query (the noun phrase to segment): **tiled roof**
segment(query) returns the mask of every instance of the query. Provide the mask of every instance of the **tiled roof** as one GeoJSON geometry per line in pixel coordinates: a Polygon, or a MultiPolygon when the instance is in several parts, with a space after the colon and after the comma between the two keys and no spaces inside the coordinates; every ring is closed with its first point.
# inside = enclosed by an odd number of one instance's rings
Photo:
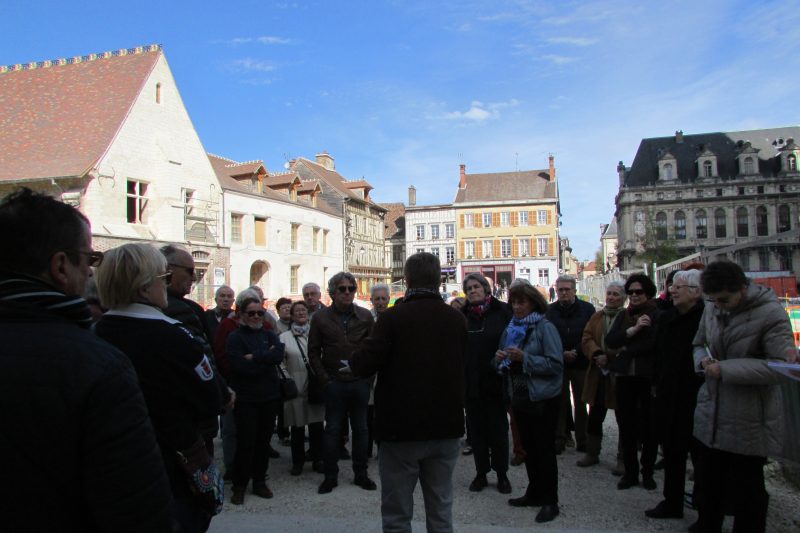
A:
{"type": "Polygon", "coordinates": [[[384,219],[385,230],[384,237],[386,239],[390,239],[396,236],[399,237],[405,235],[405,207],[403,203],[382,203],[378,205],[388,210],[384,219]]]}
{"type": "Polygon", "coordinates": [[[28,180],[67,176],[82,176],[94,167],[110,145],[162,53],[159,45],[84,56],[0,68],[0,180],[28,180]]]}
{"type": "MultiPolygon", "coordinates": [[[[342,197],[359,200],[363,202],[366,201],[348,187],[346,183],[356,183],[354,182],[349,182],[340,174],[334,170],[330,170],[319,164],[302,157],[298,157],[294,162],[293,169],[300,175],[302,179],[319,179],[328,185],[342,197]]],[[[367,202],[374,206],[380,208],[379,205],[373,202],[367,202]]]]}
{"type": "Polygon", "coordinates": [[[458,189],[454,204],[465,203],[514,201],[529,201],[535,199],[556,199],[556,184],[549,181],[549,169],[496,173],[474,174],[465,174],[466,186],[458,189]]]}

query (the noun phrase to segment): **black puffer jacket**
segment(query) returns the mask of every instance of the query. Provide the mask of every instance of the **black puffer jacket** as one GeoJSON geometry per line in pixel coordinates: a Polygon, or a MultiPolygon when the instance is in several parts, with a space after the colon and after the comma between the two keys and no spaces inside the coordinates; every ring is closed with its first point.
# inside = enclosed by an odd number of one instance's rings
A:
{"type": "Polygon", "coordinates": [[[566,368],[588,368],[590,362],[582,350],[582,333],[590,319],[596,311],[593,305],[577,298],[571,305],[564,306],[557,302],[551,303],[546,314],[548,319],[558,330],[562,343],[564,351],[577,350],[577,359],[571,362],[564,361],[566,368]]]}
{"type": "Polygon", "coordinates": [[[500,338],[511,320],[512,312],[507,304],[492,297],[488,309],[482,317],[478,318],[468,311],[469,305],[463,308],[467,318],[467,341],[465,358],[466,380],[466,395],[468,399],[502,398],[502,377],[492,365],[492,361],[499,347],[500,338]]]}
{"type": "Polygon", "coordinates": [[[162,459],[135,372],[128,358],[120,351],[71,322],[32,306],[0,304],[0,455],[3,459],[5,481],[0,489],[0,509],[3,531],[110,532],[171,531],[171,495],[162,459]]]}

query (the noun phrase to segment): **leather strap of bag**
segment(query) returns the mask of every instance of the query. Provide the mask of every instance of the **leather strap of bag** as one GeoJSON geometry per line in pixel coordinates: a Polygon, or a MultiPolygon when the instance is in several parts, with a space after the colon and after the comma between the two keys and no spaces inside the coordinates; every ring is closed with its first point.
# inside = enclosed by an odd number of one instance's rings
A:
{"type": "Polygon", "coordinates": [[[302,347],[298,340],[298,336],[294,334],[294,338],[296,342],[302,358],[307,369],[307,372],[316,377],[316,375],[311,367],[302,347]]]}

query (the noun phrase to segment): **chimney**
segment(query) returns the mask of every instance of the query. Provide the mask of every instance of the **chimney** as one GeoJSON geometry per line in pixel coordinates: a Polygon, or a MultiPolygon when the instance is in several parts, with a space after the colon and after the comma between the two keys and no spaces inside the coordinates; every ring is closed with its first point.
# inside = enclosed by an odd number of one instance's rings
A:
{"type": "Polygon", "coordinates": [[[617,170],[619,178],[619,185],[620,187],[624,186],[625,178],[625,172],[626,170],[623,161],[619,161],[617,168],[617,170]]]}
{"type": "Polygon", "coordinates": [[[416,204],[416,190],[415,188],[412,184],[408,189],[408,202],[409,206],[415,206],[416,204]]]}
{"type": "Polygon", "coordinates": [[[463,189],[466,185],[466,179],[465,164],[460,164],[460,177],[459,188],[463,189]]]}
{"type": "Polygon", "coordinates": [[[316,162],[328,170],[335,171],[334,158],[329,155],[327,151],[323,151],[323,152],[316,154],[316,162]]]}
{"type": "Polygon", "coordinates": [[[683,131],[678,129],[675,133],[675,141],[677,144],[681,144],[684,142],[684,138],[683,131]]]}
{"type": "Polygon", "coordinates": [[[548,157],[549,161],[549,179],[552,183],[556,181],[556,173],[554,163],[554,157],[551,153],[548,157]]]}

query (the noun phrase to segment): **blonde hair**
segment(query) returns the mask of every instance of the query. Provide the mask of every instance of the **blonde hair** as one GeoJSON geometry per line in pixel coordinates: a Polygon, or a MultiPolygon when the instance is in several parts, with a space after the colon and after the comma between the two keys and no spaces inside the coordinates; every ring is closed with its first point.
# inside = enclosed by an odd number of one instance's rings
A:
{"type": "Polygon", "coordinates": [[[96,271],[95,275],[99,297],[104,307],[112,309],[137,302],[137,297],[140,289],[152,282],[155,277],[165,272],[168,262],[162,253],[152,245],[140,243],[129,243],[105,252],[103,261],[96,271]]]}

